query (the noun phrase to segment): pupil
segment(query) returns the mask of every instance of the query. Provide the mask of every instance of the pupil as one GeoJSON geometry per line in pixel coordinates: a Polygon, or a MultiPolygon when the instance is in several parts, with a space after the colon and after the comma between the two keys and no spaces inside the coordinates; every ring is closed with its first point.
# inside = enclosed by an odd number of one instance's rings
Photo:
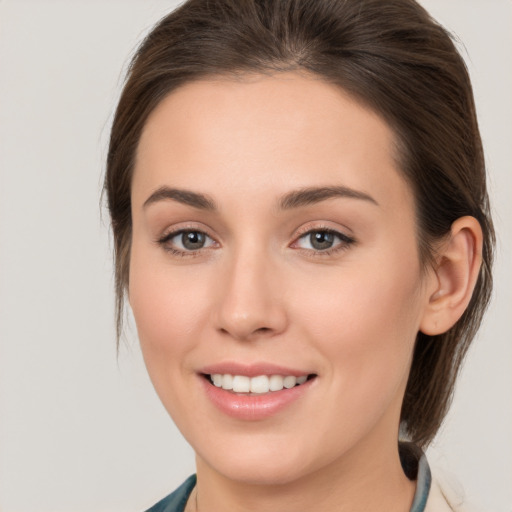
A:
{"type": "Polygon", "coordinates": [[[203,233],[197,232],[186,232],[182,234],[182,240],[183,246],[187,249],[193,250],[203,248],[205,241],[205,237],[203,233]]]}
{"type": "Polygon", "coordinates": [[[310,234],[310,240],[312,247],[318,250],[323,250],[331,248],[333,244],[334,240],[334,234],[327,232],[318,232],[310,234]]]}

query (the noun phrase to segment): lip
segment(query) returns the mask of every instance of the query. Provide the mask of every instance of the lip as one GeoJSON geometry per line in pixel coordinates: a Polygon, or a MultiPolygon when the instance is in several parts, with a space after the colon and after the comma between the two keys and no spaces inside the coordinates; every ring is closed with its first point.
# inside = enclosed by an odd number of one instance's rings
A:
{"type": "Polygon", "coordinates": [[[259,363],[248,365],[231,362],[227,362],[204,367],[197,373],[206,396],[218,410],[230,417],[245,421],[259,421],[276,415],[308,393],[315,382],[316,378],[310,379],[303,384],[290,388],[259,395],[252,395],[232,392],[214,386],[204,375],[219,374],[244,375],[250,377],[255,377],[261,375],[280,375],[284,376],[291,375],[295,376],[310,375],[314,372],[304,371],[266,363],[259,363]]]}
{"type": "Polygon", "coordinates": [[[259,362],[248,364],[243,364],[236,362],[229,362],[229,361],[206,366],[198,370],[198,373],[211,375],[214,374],[221,374],[242,375],[250,377],[254,377],[262,375],[272,375],[293,376],[298,377],[315,373],[311,371],[305,370],[295,369],[283,366],[276,365],[272,363],[259,362]]]}

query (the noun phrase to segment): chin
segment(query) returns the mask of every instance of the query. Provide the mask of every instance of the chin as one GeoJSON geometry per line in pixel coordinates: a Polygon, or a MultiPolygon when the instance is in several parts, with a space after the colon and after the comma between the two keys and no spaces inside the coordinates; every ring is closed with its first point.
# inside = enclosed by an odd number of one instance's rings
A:
{"type": "Polygon", "coordinates": [[[245,442],[233,443],[227,448],[217,446],[215,450],[208,450],[202,454],[198,451],[198,470],[203,462],[216,472],[225,478],[249,485],[284,485],[295,482],[332,462],[328,454],[323,457],[319,454],[310,453],[307,442],[303,440],[280,439],[278,436],[268,439],[249,439],[245,442]]]}
{"type": "Polygon", "coordinates": [[[295,464],[286,463],[285,461],[278,462],[274,460],[256,461],[237,460],[233,461],[225,461],[215,464],[214,469],[226,478],[230,480],[235,481],[249,485],[263,486],[276,485],[285,485],[298,480],[303,476],[308,473],[305,467],[299,467],[295,464]]]}

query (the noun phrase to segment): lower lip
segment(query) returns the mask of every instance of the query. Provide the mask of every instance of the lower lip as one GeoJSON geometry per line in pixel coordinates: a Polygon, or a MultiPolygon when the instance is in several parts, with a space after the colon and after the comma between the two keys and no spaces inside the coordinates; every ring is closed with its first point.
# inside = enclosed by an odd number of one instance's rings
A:
{"type": "Polygon", "coordinates": [[[202,376],[200,376],[207,396],[220,411],[227,415],[237,419],[249,421],[256,421],[268,418],[276,414],[303,396],[310,388],[315,378],[311,379],[300,385],[289,389],[285,389],[260,395],[237,394],[215,386],[202,376]]]}

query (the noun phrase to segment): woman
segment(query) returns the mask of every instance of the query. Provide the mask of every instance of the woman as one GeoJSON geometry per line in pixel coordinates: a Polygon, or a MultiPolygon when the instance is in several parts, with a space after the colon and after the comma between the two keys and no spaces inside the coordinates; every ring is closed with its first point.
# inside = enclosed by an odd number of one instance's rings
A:
{"type": "Polygon", "coordinates": [[[119,333],[125,292],[133,311],[148,372],[165,407],[196,452],[197,475],[150,510],[155,511],[280,510],[340,510],[452,510],[421,452],[434,437],[445,415],[459,367],[480,322],[491,292],[491,267],[494,238],[486,190],[484,161],[468,73],[448,34],[413,0],[306,1],[191,0],[159,22],[135,54],[113,123],[105,183],[115,240],[119,333]]]}

